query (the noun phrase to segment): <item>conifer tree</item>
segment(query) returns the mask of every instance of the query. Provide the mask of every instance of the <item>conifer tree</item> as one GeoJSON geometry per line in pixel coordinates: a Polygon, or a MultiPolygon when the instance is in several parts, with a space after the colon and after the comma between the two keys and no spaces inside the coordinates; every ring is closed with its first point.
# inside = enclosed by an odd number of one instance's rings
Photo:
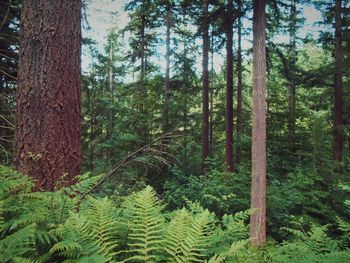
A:
{"type": "Polygon", "coordinates": [[[54,1],[40,0],[36,1],[24,0],[22,6],[18,80],[16,124],[14,154],[14,165],[17,170],[31,176],[37,180],[36,185],[37,189],[53,190],[63,184],[70,184],[74,182],[74,177],[80,173],[81,156],[80,137],[80,98],[81,72],[80,68],[81,48],[81,1],[60,0],[54,1]]]}

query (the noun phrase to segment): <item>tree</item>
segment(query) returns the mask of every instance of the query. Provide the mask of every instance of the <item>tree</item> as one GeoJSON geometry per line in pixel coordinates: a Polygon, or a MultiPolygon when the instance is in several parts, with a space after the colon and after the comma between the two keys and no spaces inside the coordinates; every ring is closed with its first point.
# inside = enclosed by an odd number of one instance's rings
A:
{"type": "MultiPolygon", "coordinates": [[[[238,28],[237,32],[238,36],[237,43],[237,94],[237,127],[236,125],[237,133],[237,147],[236,152],[237,150],[236,163],[240,165],[241,157],[241,146],[242,124],[242,104],[243,96],[242,98],[243,86],[243,78],[242,57],[242,16],[241,14],[238,18],[238,28]]],[[[242,0],[238,0],[238,11],[242,13],[242,0]]]]}
{"type": "Polygon", "coordinates": [[[229,0],[227,5],[226,34],[227,39],[226,42],[226,57],[227,55],[226,64],[226,114],[225,123],[226,123],[225,127],[226,135],[225,152],[226,168],[228,172],[233,172],[234,167],[233,166],[233,30],[234,12],[233,1],[229,0]]]}
{"type": "Polygon", "coordinates": [[[171,32],[172,10],[172,4],[170,0],[167,0],[165,6],[166,11],[165,14],[166,37],[166,42],[165,40],[166,46],[166,68],[165,73],[164,94],[163,116],[163,133],[165,133],[169,132],[169,114],[170,94],[171,90],[170,89],[170,61],[171,49],[170,45],[171,39],[171,32]]]}
{"type": "Polygon", "coordinates": [[[202,6],[203,15],[202,20],[203,52],[202,69],[203,67],[202,80],[202,173],[205,169],[205,162],[209,154],[209,128],[210,130],[209,123],[209,72],[208,68],[209,58],[209,45],[210,47],[209,40],[209,14],[208,10],[209,2],[208,0],[202,0],[203,8],[202,6]]]}
{"type": "Polygon", "coordinates": [[[342,48],[341,44],[342,40],[342,20],[341,16],[342,12],[341,0],[335,0],[335,37],[334,48],[335,70],[334,93],[334,110],[333,145],[333,156],[334,160],[338,161],[342,161],[343,147],[343,99],[342,76],[342,48]]]}
{"type": "Polygon", "coordinates": [[[289,52],[290,57],[289,62],[289,72],[288,76],[289,84],[289,90],[288,94],[289,100],[289,117],[288,121],[289,139],[291,152],[295,152],[295,143],[296,109],[296,83],[295,74],[297,54],[296,53],[296,41],[297,23],[297,19],[296,0],[291,1],[290,12],[289,37],[290,35],[289,52]]]}
{"type": "Polygon", "coordinates": [[[266,241],[266,35],[265,31],[266,25],[265,0],[254,0],[253,5],[253,89],[252,102],[253,106],[252,113],[252,166],[251,207],[253,211],[250,221],[250,231],[251,243],[256,246],[263,245],[266,241]]]}
{"type": "Polygon", "coordinates": [[[80,68],[81,46],[81,0],[72,1],[68,0],[50,1],[40,0],[36,1],[24,0],[22,8],[18,81],[16,123],[14,154],[14,165],[17,170],[30,175],[37,181],[36,189],[54,190],[58,184],[70,184],[74,182],[74,177],[79,174],[81,161],[80,130],[80,98],[81,72],[80,68]]]}

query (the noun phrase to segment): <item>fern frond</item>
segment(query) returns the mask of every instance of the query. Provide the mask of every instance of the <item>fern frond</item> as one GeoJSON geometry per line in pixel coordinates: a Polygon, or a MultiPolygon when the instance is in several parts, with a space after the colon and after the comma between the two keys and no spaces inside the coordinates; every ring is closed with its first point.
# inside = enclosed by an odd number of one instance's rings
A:
{"type": "Polygon", "coordinates": [[[165,252],[169,254],[173,261],[174,262],[177,257],[181,252],[181,245],[186,237],[188,230],[189,225],[190,225],[192,218],[191,214],[184,208],[175,213],[174,217],[169,223],[166,228],[165,233],[164,248],[165,252]]]}
{"type": "Polygon", "coordinates": [[[0,241],[1,258],[3,262],[11,261],[10,260],[15,257],[20,257],[32,251],[35,251],[35,236],[36,226],[35,224],[31,224],[7,236],[0,241]]]}
{"type": "Polygon", "coordinates": [[[129,251],[134,254],[123,262],[131,261],[150,262],[154,262],[162,249],[162,242],[163,244],[162,234],[164,218],[161,212],[163,208],[163,205],[157,197],[154,189],[149,186],[142,191],[134,194],[131,199],[132,205],[131,204],[130,233],[128,237],[129,241],[128,245],[130,249],[129,251]]]}
{"type": "Polygon", "coordinates": [[[207,250],[210,244],[210,237],[213,231],[214,215],[207,210],[204,211],[196,215],[192,220],[188,228],[186,237],[181,245],[181,254],[176,257],[176,261],[184,263],[193,262],[202,262],[207,253],[207,250]]]}

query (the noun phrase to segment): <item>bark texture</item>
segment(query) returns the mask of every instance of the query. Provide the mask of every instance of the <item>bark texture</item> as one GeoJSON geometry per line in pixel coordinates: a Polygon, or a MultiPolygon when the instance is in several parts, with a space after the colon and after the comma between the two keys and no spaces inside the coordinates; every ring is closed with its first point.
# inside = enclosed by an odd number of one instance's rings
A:
{"type": "Polygon", "coordinates": [[[206,171],[205,170],[205,162],[209,154],[209,128],[210,130],[209,123],[209,72],[208,68],[209,52],[209,27],[208,0],[203,0],[203,22],[202,26],[203,34],[203,58],[202,65],[203,69],[202,78],[202,119],[203,117],[202,124],[202,172],[206,171]]]}
{"type": "Polygon", "coordinates": [[[73,182],[75,176],[79,174],[81,161],[80,130],[80,96],[81,74],[80,64],[81,52],[81,0],[59,0],[51,1],[41,0],[24,0],[22,5],[18,81],[17,104],[17,120],[15,136],[14,157],[14,166],[18,171],[28,174],[37,180],[37,189],[54,190],[58,183],[63,180],[65,185],[73,182]]]}
{"type": "MultiPolygon", "coordinates": [[[[236,164],[240,164],[241,158],[241,137],[243,128],[242,125],[242,99],[243,83],[242,78],[243,80],[242,71],[242,23],[241,14],[238,18],[238,26],[237,55],[237,128],[237,151],[236,164]]],[[[242,1],[239,0],[238,3],[239,12],[242,12],[242,1]]]]}
{"type": "Polygon", "coordinates": [[[250,221],[250,232],[251,244],[256,246],[263,245],[266,241],[266,36],[265,31],[266,25],[265,0],[254,0],[253,5],[253,90],[253,115],[252,120],[253,124],[252,131],[252,182],[251,205],[253,212],[250,221]]]}
{"type": "Polygon", "coordinates": [[[225,133],[226,137],[225,146],[225,152],[226,170],[229,172],[233,172],[234,167],[233,162],[233,17],[234,13],[233,6],[233,0],[228,0],[227,14],[228,16],[226,20],[226,27],[227,31],[226,36],[227,36],[226,49],[226,57],[227,55],[226,64],[226,104],[225,133]]]}
{"type": "Polygon", "coordinates": [[[342,48],[341,43],[342,39],[341,32],[342,23],[341,19],[342,9],[341,4],[341,0],[336,0],[335,3],[335,47],[334,51],[335,63],[335,72],[334,95],[334,112],[333,145],[333,156],[334,160],[338,161],[342,161],[343,149],[343,118],[342,114],[343,110],[343,101],[342,64],[342,48]]]}

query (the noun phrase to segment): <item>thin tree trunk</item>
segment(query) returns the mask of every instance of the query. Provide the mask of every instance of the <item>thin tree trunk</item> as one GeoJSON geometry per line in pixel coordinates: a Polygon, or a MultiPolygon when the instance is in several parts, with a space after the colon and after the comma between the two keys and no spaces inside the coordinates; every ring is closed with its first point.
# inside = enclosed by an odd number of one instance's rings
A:
{"type": "MultiPolygon", "coordinates": [[[[238,52],[237,61],[237,75],[238,73],[237,80],[237,128],[237,158],[236,163],[240,165],[241,159],[241,146],[242,124],[242,93],[243,89],[242,74],[242,25],[241,14],[238,18],[238,45],[237,54],[238,52]]],[[[238,2],[239,8],[239,12],[243,11],[242,10],[242,2],[239,0],[238,2]]]]}
{"type": "Polygon", "coordinates": [[[211,49],[211,59],[210,82],[210,95],[209,93],[210,100],[209,125],[210,123],[209,138],[209,152],[211,152],[213,151],[214,139],[214,49],[213,47],[214,35],[212,31],[211,40],[211,44],[212,42],[211,49]]]}
{"type": "Polygon", "coordinates": [[[54,1],[38,0],[34,1],[24,0],[22,4],[18,83],[17,102],[17,118],[14,152],[14,165],[17,170],[33,177],[36,181],[37,189],[53,190],[65,184],[72,184],[75,176],[79,174],[81,162],[80,125],[80,97],[81,75],[80,63],[81,51],[81,1],[59,0],[54,1]]]}
{"type": "Polygon", "coordinates": [[[202,125],[202,172],[205,173],[205,164],[206,160],[209,155],[209,73],[208,68],[209,46],[209,22],[208,7],[209,5],[208,0],[203,0],[203,22],[202,26],[203,34],[203,60],[202,65],[203,69],[202,82],[202,118],[203,116],[202,125]]]}
{"type": "Polygon", "coordinates": [[[145,88],[144,82],[145,76],[145,67],[146,62],[145,53],[145,17],[142,13],[141,18],[141,38],[140,57],[141,61],[140,70],[140,95],[141,95],[139,99],[140,107],[140,111],[143,112],[144,108],[144,103],[143,101],[145,98],[146,93],[145,88]]]}
{"type": "Polygon", "coordinates": [[[227,35],[226,50],[227,54],[226,67],[226,104],[225,133],[226,135],[225,152],[226,170],[229,172],[233,172],[234,169],[233,164],[233,11],[234,13],[233,6],[233,0],[228,0],[228,15],[226,27],[227,29],[226,37],[227,35]]]}
{"type": "Polygon", "coordinates": [[[170,30],[171,22],[171,18],[172,14],[171,9],[170,2],[167,3],[166,24],[166,65],[165,76],[164,95],[163,116],[163,133],[165,133],[169,131],[169,114],[170,94],[170,54],[171,50],[170,48],[171,34],[170,30]]]}
{"type": "Polygon", "coordinates": [[[290,17],[290,25],[289,29],[290,39],[290,54],[289,77],[289,116],[288,125],[290,149],[293,153],[295,150],[295,136],[296,114],[296,87],[295,78],[296,56],[296,17],[296,2],[297,1],[293,0],[291,4],[290,17]]]}
{"type": "Polygon", "coordinates": [[[266,36],[265,31],[266,25],[265,0],[254,0],[253,5],[253,90],[253,112],[252,121],[253,125],[252,130],[252,182],[251,207],[253,211],[250,221],[250,232],[251,244],[257,246],[265,244],[266,240],[266,36]]]}
{"type": "Polygon", "coordinates": [[[342,7],[341,6],[341,0],[336,0],[335,3],[335,48],[334,52],[335,62],[335,72],[334,95],[334,117],[333,140],[333,156],[334,160],[338,161],[342,161],[343,145],[343,119],[342,115],[343,109],[343,97],[342,82],[342,63],[341,28],[342,27],[341,20],[342,7]]]}
{"type": "MultiPolygon", "coordinates": [[[[112,106],[114,103],[114,84],[113,59],[113,44],[111,43],[109,54],[109,92],[110,102],[112,106]]],[[[113,137],[114,123],[114,112],[111,108],[108,113],[108,125],[109,123],[108,132],[108,138],[110,144],[111,142],[113,137]]],[[[108,161],[111,165],[111,163],[113,156],[113,148],[111,147],[108,151],[107,155],[108,161]]]]}

